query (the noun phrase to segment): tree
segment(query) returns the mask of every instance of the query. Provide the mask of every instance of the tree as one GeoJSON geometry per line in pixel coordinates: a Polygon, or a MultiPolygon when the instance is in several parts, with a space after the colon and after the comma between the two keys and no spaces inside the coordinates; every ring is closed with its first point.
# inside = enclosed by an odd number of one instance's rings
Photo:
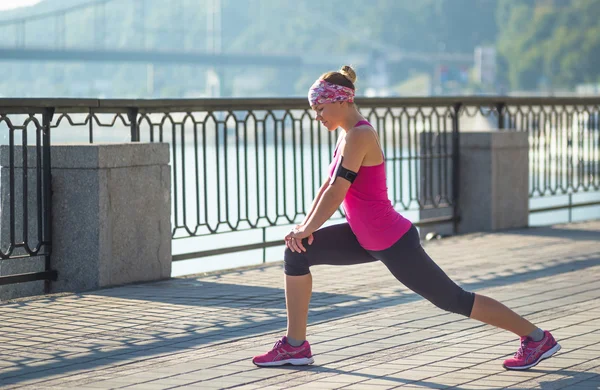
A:
{"type": "Polygon", "coordinates": [[[600,13],[600,2],[595,0],[577,0],[543,1],[534,2],[521,0],[504,0],[498,6],[497,17],[500,33],[498,40],[498,49],[506,65],[502,70],[513,88],[536,89],[541,78],[545,78],[554,87],[573,88],[577,83],[598,81],[600,73],[597,66],[600,61],[600,21],[597,17],[600,13]]]}

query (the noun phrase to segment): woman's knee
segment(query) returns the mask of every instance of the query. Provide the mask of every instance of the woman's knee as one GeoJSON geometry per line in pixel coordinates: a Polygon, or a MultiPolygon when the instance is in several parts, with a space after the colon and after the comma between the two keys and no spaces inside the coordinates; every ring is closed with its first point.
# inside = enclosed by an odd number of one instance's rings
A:
{"type": "Polygon", "coordinates": [[[304,253],[294,252],[287,248],[286,247],[284,254],[284,271],[286,275],[295,276],[301,276],[310,273],[308,259],[304,253]]]}
{"type": "Polygon", "coordinates": [[[438,294],[430,300],[433,304],[443,310],[454,313],[463,315],[467,317],[470,317],[474,302],[474,293],[466,291],[463,289],[459,287],[456,291],[450,294],[438,294]]]}

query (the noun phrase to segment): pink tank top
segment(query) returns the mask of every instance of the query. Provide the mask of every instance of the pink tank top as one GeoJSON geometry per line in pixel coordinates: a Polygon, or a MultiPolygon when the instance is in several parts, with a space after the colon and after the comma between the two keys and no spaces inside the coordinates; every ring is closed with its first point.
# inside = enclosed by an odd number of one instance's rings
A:
{"type": "MultiPolygon", "coordinates": [[[[386,180],[385,161],[375,166],[361,166],[354,181],[350,187],[344,199],[343,204],[347,220],[360,245],[367,250],[383,250],[389,248],[403,236],[411,227],[412,223],[394,209],[388,195],[388,190],[386,180]]],[[[333,160],[329,167],[329,177],[332,177],[340,156],[338,152],[339,143],[334,152],[333,160]]],[[[355,127],[365,124],[371,126],[368,121],[359,121],[355,127]]]]}

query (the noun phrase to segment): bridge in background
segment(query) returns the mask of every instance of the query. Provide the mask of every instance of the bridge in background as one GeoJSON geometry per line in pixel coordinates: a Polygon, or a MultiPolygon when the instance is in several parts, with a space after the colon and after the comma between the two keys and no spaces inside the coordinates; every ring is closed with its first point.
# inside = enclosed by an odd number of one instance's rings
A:
{"type": "MultiPolygon", "coordinates": [[[[390,69],[397,63],[408,60],[422,63],[425,71],[431,74],[431,80],[440,80],[439,73],[442,64],[454,64],[464,69],[473,65],[474,54],[438,52],[425,52],[405,51],[386,43],[369,40],[343,26],[330,21],[323,22],[319,27],[333,36],[352,37],[359,49],[351,54],[335,55],[329,53],[307,52],[291,49],[286,52],[270,52],[247,48],[224,47],[222,37],[227,31],[223,26],[221,0],[170,0],[168,12],[159,19],[148,12],[154,5],[156,0],[89,0],[58,9],[50,9],[42,3],[23,16],[0,20],[0,62],[70,63],[139,64],[145,66],[146,90],[149,96],[168,82],[160,75],[164,66],[185,65],[198,68],[205,78],[202,96],[217,97],[230,94],[224,91],[226,68],[290,69],[320,72],[338,67],[347,62],[361,69],[371,91],[388,91],[390,69]],[[190,10],[202,10],[198,15],[191,14],[190,10]],[[190,8],[191,3],[198,8],[190,8]]],[[[310,14],[301,3],[292,12],[310,14]]],[[[106,83],[99,81],[98,91],[106,90],[106,83]]],[[[65,78],[56,70],[57,84],[65,78]]],[[[255,7],[261,7],[260,2],[255,0],[255,7]]],[[[192,88],[191,94],[199,92],[192,88]]]]}
{"type": "MultiPolygon", "coordinates": [[[[371,60],[371,53],[339,57],[324,53],[266,53],[256,52],[242,53],[223,50],[222,45],[221,0],[203,0],[201,4],[206,11],[206,21],[198,21],[206,28],[183,28],[185,0],[170,0],[171,13],[162,20],[160,25],[149,26],[145,16],[150,5],[147,0],[119,0],[116,8],[117,0],[92,0],[81,4],[17,18],[0,20],[0,36],[6,37],[0,44],[0,61],[16,61],[105,62],[132,62],[153,64],[168,63],[208,65],[216,67],[229,66],[247,66],[276,67],[337,66],[344,61],[360,66],[371,60]],[[124,8],[132,13],[132,30],[126,34],[125,43],[118,49],[109,47],[107,30],[115,18],[122,18],[124,8]],[[90,38],[75,45],[67,43],[69,19],[93,12],[92,22],[86,29],[86,35],[90,38]],[[157,34],[168,34],[176,36],[181,45],[171,48],[159,48],[148,39],[157,34]],[[48,26],[45,37],[30,37],[35,24],[48,26]],[[183,42],[192,38],[199,44],[194,48],[185,48],[183,42]]],[[[451,62],[469,64],[473,62],[473,54],[449,53],[430,53],[408,52],[381,43],[360,41],[378,52],[385,53],[386,62],[413,60],[432,63],[451,62]]],[[[340,35],[340,27],[323,26],[340,35]]]]}

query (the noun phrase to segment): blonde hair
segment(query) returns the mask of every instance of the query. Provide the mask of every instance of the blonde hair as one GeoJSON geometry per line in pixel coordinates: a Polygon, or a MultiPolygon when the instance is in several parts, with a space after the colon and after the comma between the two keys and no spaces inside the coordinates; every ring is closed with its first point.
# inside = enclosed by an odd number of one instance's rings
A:
{"type": "Polygon", "coordinates": [[[343,65],[339,71],[334,71],[325,73],[319,78],[333,84],[344,86],[355,90],[355,83],[357,78],[356,73],[352,67],[347,65],[343,65]]]}

